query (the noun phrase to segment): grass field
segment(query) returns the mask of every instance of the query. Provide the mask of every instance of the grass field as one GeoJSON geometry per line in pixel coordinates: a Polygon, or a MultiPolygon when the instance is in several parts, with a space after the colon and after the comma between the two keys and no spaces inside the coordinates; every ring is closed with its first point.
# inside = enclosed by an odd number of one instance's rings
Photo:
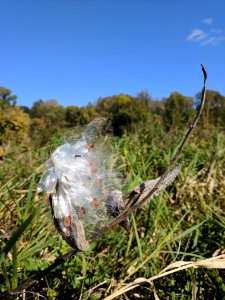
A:
{"type": "MultiPolygon", "coordinates": [[[[169,264],[179,261],[178,268],[184,262],[195,262],[202,259],[212,257],[214,253],[222,254],[225,247],[225,167],[225,132],[197,130],[182,154],[183,167],[180,174],[173,184],[131,216],[132,229],[129,235],[118,227],[113,228],[109,233],[95,243],[84,253],[78,253],[45,277],[37,284],[29,288],[17,299],[93,299],[113,299],[119,294],[118,299],[225,299],[225,269],[211,268],[186,268],[154,280],[145,280],[158,274],[169,264]],[[135,280],[136,284],[129,290],[129,284],[135,280]]],[[[68,251],[69,247],[61,238],[54,227],[49,205],[44,199],[44,195],[35,196],[37,184],[43,171],[43,164],[48,158],[53,149],[63,141],[58,134],[51,139],[46,147],[37,149],[16,142],[8,145],[4,164],[0,164],[0,232],[1,262],[0,287],[2,294],[48,266],[58,257],[68,251]]],[[[123,192],[127,192],[143,181],[154,178],[162,174],[176,150],[183,136],[184,132],[172,131],[166,134],[157,129],[153,134],[143,130],[133,134],[118,138],[113,138],[114,158],[116,157],[118,170],[123,174],[123,192]]]]}

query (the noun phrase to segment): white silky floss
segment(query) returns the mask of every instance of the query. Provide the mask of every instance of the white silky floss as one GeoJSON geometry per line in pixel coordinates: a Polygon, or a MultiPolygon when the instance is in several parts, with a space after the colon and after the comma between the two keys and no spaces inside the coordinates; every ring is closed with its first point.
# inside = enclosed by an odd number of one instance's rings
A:
{"type": "Polygon", "coordinates": [[[105,224],[111,219],[107,212],[106,205],[105,205],[107,197],[111,191],[115,189],[116,182],[118,182],[117,173],[109,166],[108,161],[110,158],[110,154],[104,144],[103,137],[97,137],[98,125],[95,129],[96,123],[94,120],[87,128],[77,142],[73,143],[66,143],[60,146],[53,152],[49,161],[45,163],[46,170],[39,183],[38,188],[38,192],[45,190],[47,193],[52,195],[52,205],[54,218],[62,220],[66,217],[70,217],[72,225],[81,221],[85,232],[86,238],[91,237],[93,231],[98,229],[105,224]]]}

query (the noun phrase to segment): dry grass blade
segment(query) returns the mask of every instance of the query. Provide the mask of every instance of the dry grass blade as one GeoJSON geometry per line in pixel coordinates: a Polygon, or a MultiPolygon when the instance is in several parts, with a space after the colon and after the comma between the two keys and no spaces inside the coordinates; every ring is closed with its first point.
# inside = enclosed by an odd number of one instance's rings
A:
{"type": "Polygon", "coordinates": [[[106,280],[98,284],[89,290],[88,290],[87,294],[88,293],[87,297],[85,297],[85,299],[89,299],[90,295],[98,288],[101,286],[106,284],[107,282],[108,284],[108,280],[106,280]]]}
{"type": "Polygon", "coordinates": [[[147,283],[151,285],[152,287],[152,282],[160,278],[179,271],[191,268],[198,268],[219,269],[225,269],[225,254],[223,254],[218,256],[200,260],[199,260],[195,262],[188,261],[190,262],[179,261],[172,263],[165,268],[158,274],[147,279],[145,278],[138,278],[125,286],[111,295],[105,298],[104,300],[109,300],[114,299],[120,295],[121,295],[143,284],[147,283]]]}

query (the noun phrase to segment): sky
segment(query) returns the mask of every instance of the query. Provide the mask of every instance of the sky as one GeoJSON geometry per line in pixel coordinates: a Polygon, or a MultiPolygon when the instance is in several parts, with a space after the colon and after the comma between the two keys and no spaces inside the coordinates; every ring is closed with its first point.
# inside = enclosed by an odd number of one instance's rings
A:
{"type": "Polygon", "coordinates": [[[172,92],[177,91],[186,96],[193,96],[202,89],[203,79],[200,64],[203,63],[208,73],[208,79],[207,88],[218,91],[225,96],[225,0],[219,0],[116,0],[0,0],[1,19],[0,28],[0,85],[8,88],[18,96],[17,104],[31,107],[34,102],[40,99],[45,100],[56,99],[58,103],[65,106],[72,105],[83,106],[89,103],[95,103],[99,97],[105,97],[122,93],[134,96],[143,91],[147,91],[154,100],[169,96],[172,92]]]}

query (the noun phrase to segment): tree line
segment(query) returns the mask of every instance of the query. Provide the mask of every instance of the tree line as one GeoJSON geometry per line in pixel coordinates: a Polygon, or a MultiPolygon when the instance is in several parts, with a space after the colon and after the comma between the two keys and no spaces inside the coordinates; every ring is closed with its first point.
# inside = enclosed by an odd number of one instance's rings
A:
{"type": "MultiPolygon", "coordinates": [[[[141,92],[135,96],[131,96],[126,94],[120,94],[98,99],[95,104],[89,104],[86,106],[80,107],[73,105],[65,107],[61,105],[54,99],[44,101],[40,99],[33,104],[31,108],[16,105],[17,96],[13,94],[11,90],[5,87],[0,87],[0,145],[13,138],[25,140],[30,139],[38,140],[40,146],[44,145],[47,141],[49,136],[60,130],[85,125],[95,118],[100,117],[111,117],[114,133],[118,136],[129,133],[141,128],[152,128],[161,127],[165,130],[169,130],[181,127],[189,122],[193,116],[200,101],[200,92],[194,98],[185,96],[178,92],[171,93],[169,97],[158,100],[153,99],[147,92],[141,92]]],[[[206,97],[206,102],[201,121],[201,127],[207,130],[215,127],[225,130],[225,97],[216,91],[208,90],[206,97]]]]}

